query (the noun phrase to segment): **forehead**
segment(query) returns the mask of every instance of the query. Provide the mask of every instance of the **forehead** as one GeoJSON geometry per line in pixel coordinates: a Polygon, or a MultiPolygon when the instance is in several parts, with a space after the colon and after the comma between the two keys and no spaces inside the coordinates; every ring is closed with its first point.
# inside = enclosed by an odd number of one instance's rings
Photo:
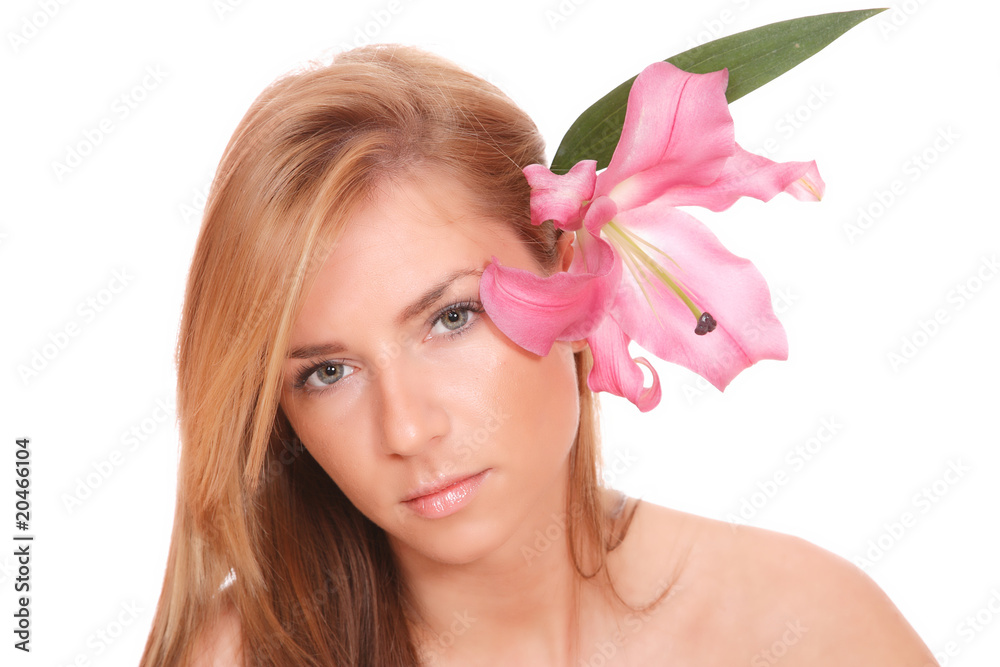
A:
{"type": "MultiPolygon", "coordinates": [[[[384,184],[370,204],[361,207],[346,222],[344,232],[322,266],[306,298],[293,331],[293,338],[310,337],[337,320],[339,331],[345,319],[371,318],[388,320],[448,274],[465,269],[483,270],[495,255],[502,264],[540,272],[526,245],[508,224],[489,218],[467,187],[439,171],[384,184]]],[[[458,280],[455,285],[477,284],[475,276],[458,280]]]]}
{"type": "Polygon", "coordinates": [[[497,246],[512,240],[512,233],[503,225],[487,218],[465,188],[441,175],[433,174],[400,182],[383,184],[373,202],[360,208],[346,223],[344,232],[323,268],[327,273],[344,272],[358,276],[358,271],[380,275],[388,272],[419,274],[459,252],[490,256],[497,246]]]}

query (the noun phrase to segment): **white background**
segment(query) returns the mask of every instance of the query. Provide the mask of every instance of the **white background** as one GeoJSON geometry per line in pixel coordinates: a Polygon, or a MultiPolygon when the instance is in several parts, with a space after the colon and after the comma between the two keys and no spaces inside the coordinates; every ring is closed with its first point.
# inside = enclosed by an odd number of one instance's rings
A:
{"type": "MultiPolygon", "coordinates": [[[[2,398],[0,516],[7,516],[0,551],[1,663],[40,665],[133,665],[141,654],[161,584],[171,528],[178,443],[173,414],[158,409],[158,401],[173,407],[175,345],[185,279],[211,174],[235,125],[263,86],[298,63],[367,39],[415,44],[438,52],[499,85],[531,114],[554,150],[570,121],[592,101],[649,64],[712,38],[798,16],[861,8],[846,2],[722,0],[694,3],[617,0],[482,3],[435,0],[328,2],[50,2],[9,0],[0,16],[4,144],[0,238],[3,327],[2,398]],[[13,650],[14,439],[32,438],[32,654],[13,650]],[[54,165],[98,132],[104,119],[107,131],[70,172],[58,176],[54,165]],[[22,376],[36,353],[46,355],[36,376],[22,376]],[[118,294],[109,292],[116,270],[129,278],[118,294]],[[87,299],[106,300],[90,315],[87,299]],[[133,428],[143,440],[124,441],[133,428]]],[[[1000,653],[1000,600],[1000,485],[995,384],[1000,281],[988,262],[1000,253],[996,206],[996,27],[1000,11],[989,3],[908,0],[851,31],[795,70],[732,105],[739,142],[776,160],[816,160],[829,188],[822,203],[743,201],[723,214],[698,214],[735,254],[751,258],[769,281],[790,340],[790,359],[753,366],[720,394],[683,368],[658,363],[665,396],[659,408],[643,416],[623,400],[604,398],[605,454],[613,484],[647,500],[713,518],[747,523],[800,536],[865,566],[927,642],[947,664],[986,665],[1000,653]],[[813,445],[812,459],[796,467],[794,448],[813,445]],[[914,520],[894,537],[888,527],[909,512],[914,520]],[[964,619],[979,612],[986,625],[974,632],[964,619]],[[858,225],[859,209],[872,214],[866,229],[858,225]],[[966,472],[945,482],[950,465],[966,472]],[[927,487],[935,502],[916,498],[927,487]]]]}

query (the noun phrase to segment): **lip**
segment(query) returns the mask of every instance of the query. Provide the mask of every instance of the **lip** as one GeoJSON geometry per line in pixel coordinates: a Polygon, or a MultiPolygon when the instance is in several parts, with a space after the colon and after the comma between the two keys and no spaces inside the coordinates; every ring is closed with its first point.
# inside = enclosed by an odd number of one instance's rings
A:
{"type": "Polygon", "coordinates": [[[484,479],[488,476],[492,469],[488,468],[476,474],[450,479],[419,489],[401,502],[415,513],[425,518],[443,518],[457,512],[472,501],[484,479]]]}

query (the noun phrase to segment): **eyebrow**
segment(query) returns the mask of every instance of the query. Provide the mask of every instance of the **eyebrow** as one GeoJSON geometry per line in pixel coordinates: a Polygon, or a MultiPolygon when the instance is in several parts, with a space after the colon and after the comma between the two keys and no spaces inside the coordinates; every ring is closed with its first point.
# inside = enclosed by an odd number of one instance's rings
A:
{"type": "MultiPolygon", "coordinates": [[[[460,278],[472,275],[482,276],[483,269],[466,268],[457,270],[449,274],[429,289],[416,300],[401,311],[395,321],[396,326],[401,326],[413,318],[421,314],[441,298],[450,286],[460,278]]],[[[337,354],[346,350],[346,346],[338,342],[331,342],[318,344],[299,346],[292,349],[288,355],[288,359],[307,359],[322,356],[337,354]]]]}

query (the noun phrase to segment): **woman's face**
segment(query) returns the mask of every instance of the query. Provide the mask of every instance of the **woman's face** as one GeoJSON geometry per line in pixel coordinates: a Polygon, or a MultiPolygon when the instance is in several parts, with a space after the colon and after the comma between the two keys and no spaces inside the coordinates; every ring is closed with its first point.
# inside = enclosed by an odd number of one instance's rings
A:
{"type": "Polygon", "coordinates": [[[415,553],[446,563],[468,563],[503,547],[516,553],[534,537],[532,518],[564,510],[569,454],[580,419],[574,353],[583,343],[556,342],[548,356],[538,357],[513,343],[493,325],[479,303],[479,276],[494,254],[502,264],[545,273],[509,226],[486,219],[474,204],[471,191],[443,173],[433,171],[386,186],[374,204],[356,214],[318,275],[293,326],[280,404],[305,447],[358,509],[387,532],[395,551],[415,553]]]}

